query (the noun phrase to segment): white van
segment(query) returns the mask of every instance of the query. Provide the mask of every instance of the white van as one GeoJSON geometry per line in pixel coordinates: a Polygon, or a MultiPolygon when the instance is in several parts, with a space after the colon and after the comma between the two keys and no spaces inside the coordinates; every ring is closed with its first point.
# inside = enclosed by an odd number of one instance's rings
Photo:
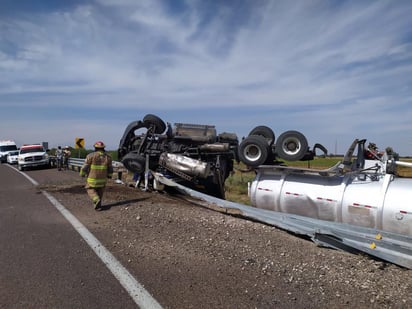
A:
{"type": "Polygon", "coordinates": [[[6,162],[8,153],[12,151],[14,151],[18,150],[18,149],[15,142],[11,140],[0,140],[0,162],[2,163],[6,162]]]}

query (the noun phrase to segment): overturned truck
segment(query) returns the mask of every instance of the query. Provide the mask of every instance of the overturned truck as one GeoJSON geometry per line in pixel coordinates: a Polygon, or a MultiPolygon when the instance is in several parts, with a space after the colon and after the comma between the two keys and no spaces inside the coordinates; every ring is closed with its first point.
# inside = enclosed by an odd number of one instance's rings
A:
{"type": "Polygon", "coordinates": [[[237,150],[238,142],[236,134],[227,133],[217,134],[214,126],[178,123],[172,127],[170,123],[165,124],[163,120],[153,114],[148,114],[142,120],[134,121],[127,126],[120,143],[118,151],[119,158],[126,168],[133,173],[143,174],[147,170],[156,171],[182,182],[186,185],[220,198],[224,198],[224,182],[233,170],[233,163],[237,158],[237,150]]]}
{"type": "Polygon", "coordinates": [[[327,150],[320,144],[316,144],[311,151],[305,136],[297,131],[285,131],[275,142],[275,133],[267,126],[257,126],[239,143],[237,135],[233,133],[217,133],[215,126],[211,125],[176,123],[172,126],[170,123],[166,123],[156,115],[148,114],[141,120],[131,122],[127,127],[121,139],[118,151],[119,159],[129,171],[141,176],[148,170],[159,172],[187,186],[210,195],[221,198],[225,198],[225,181],[234,169],[234,162],[243,162],[247,167],[254,168],[263,164],[279,164],[278,159],[293,161],[298,160],[310,160],[314,158],[316,149],[321,149],[325,154],[327,150]]]}

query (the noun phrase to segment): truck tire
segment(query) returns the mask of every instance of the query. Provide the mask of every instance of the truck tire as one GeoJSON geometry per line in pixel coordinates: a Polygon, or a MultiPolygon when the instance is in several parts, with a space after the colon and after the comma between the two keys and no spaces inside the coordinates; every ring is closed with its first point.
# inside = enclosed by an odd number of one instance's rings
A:
{"type": "Polygon", "coordinates": [[[302,159],[305,155],[308,149],[308,143],[306,137],[301,133],[297,131],[286,131],[280,135],[276,142],[275,150],[277,154],[281,159],[291,161],[297,161],[302,159]]]}
{"type": "Polygon", "coordinates": [[[239,146],[239,158],[242,162],[248,166],[252,167],[256,167],[263,164],[268,160],[270,152],[270,148],[268,144],[266,139],[262,136],[258,135],[250,135],[241,142],[239,146]]]}
{"type": "Polygon", "coordinates": [[[262,136],[267,140],[269,146],[271,146],[275,141],[275,135],[272,129],[266,126],[256,126],[249,134],[249,136],[253,135],[262,136]]]}
{"type": "Polygon", "coordinates": [[[143,122],[146,126],[148,128],[152,126],[154,126],[154,132],[155,134],[159,134],[163,133],[166,129],[166,125],[162,119],[155,115],[151,114],[147,114],[143,119],[143,122]]]}
{"type": "Polygon", "coordinates": [[[143,173],[145,169],[145,158],[139,154],[134,152],[130,152],[123,157],[122,161],[121,161],[126,168],[128,170],[134,173],[143,173]]]}

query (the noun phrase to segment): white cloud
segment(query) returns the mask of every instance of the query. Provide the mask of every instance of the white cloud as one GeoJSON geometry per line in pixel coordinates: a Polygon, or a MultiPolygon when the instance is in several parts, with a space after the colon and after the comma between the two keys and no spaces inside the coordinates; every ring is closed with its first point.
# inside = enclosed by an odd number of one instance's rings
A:
{"type": "MultiPolygon", "coordinates": [[[[0,20],[0,105],[57,106],[73,109],[116,107],[120,110],[136,111],[136,118],[139,110],[180,111],[183,118],[189,118],[203,107],[216,111],[216,121],[225,125],[223,117],[219,117],[219,110],[225,107],[225,114],[233,107],[233,115],[226,127],[235,129],[241,136],[262,122],[272,122],[276,130],[300,128],[319,143],[322,139],[334,141],[337,136],[346,136],[348,140],[358,134],[381,136],[403,136],[410,132],[412,68],[411,20],[412,6],[409,2],[369,2],[348,1],[343,3],[274,1],[245,2],[245,10],[214,2],[190,1],[181,3],[181,10],[167,6],[165,1],[101,0],[70,10],[22,15],[26,17],[0,20]],[[243,114],[242,110],[253,110],[253,105],[260,111],[257,115],[243,114]],[[274,111],[272,115],[265,113],[264,109],[274,111]],[[388,132],[379,135],[378,130],[388,132]]],[[[405,146],[400,137],[397,145],[406,153],[412,153],[412,146],[405,146]]],[[[121,124],[115,124],[110,131],[122,131],[121,124]]],[[[86,130],[101,129],[99,121],[86,130]]],[[[213,124],[213,118],[204,121],[213,124]]]]}

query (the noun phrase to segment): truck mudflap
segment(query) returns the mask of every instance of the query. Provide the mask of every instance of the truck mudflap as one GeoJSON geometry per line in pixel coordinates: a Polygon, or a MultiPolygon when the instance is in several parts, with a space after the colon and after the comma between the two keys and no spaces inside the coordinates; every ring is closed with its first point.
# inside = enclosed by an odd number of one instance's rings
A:
{"type": "Polygon", "coordinates": [[[310,218],[302,216],[262,209],[257,208],[224,200],[190,189],[167,178],[162,173],[153,173],[156,180],[166,186],[172,187],[187,196],[192,198],[191,201],[200,206],[223,213],[257,221],[268,224],[299,235],[304,235],[308,237],[317,244],[322,246],[345,251],[356,254],[363,253],[376,258],[410,269],[412,269],[412,237],[395,233],[388,232],[377,229],[361,227],[338,222],[334,222],[310,218]]]}

